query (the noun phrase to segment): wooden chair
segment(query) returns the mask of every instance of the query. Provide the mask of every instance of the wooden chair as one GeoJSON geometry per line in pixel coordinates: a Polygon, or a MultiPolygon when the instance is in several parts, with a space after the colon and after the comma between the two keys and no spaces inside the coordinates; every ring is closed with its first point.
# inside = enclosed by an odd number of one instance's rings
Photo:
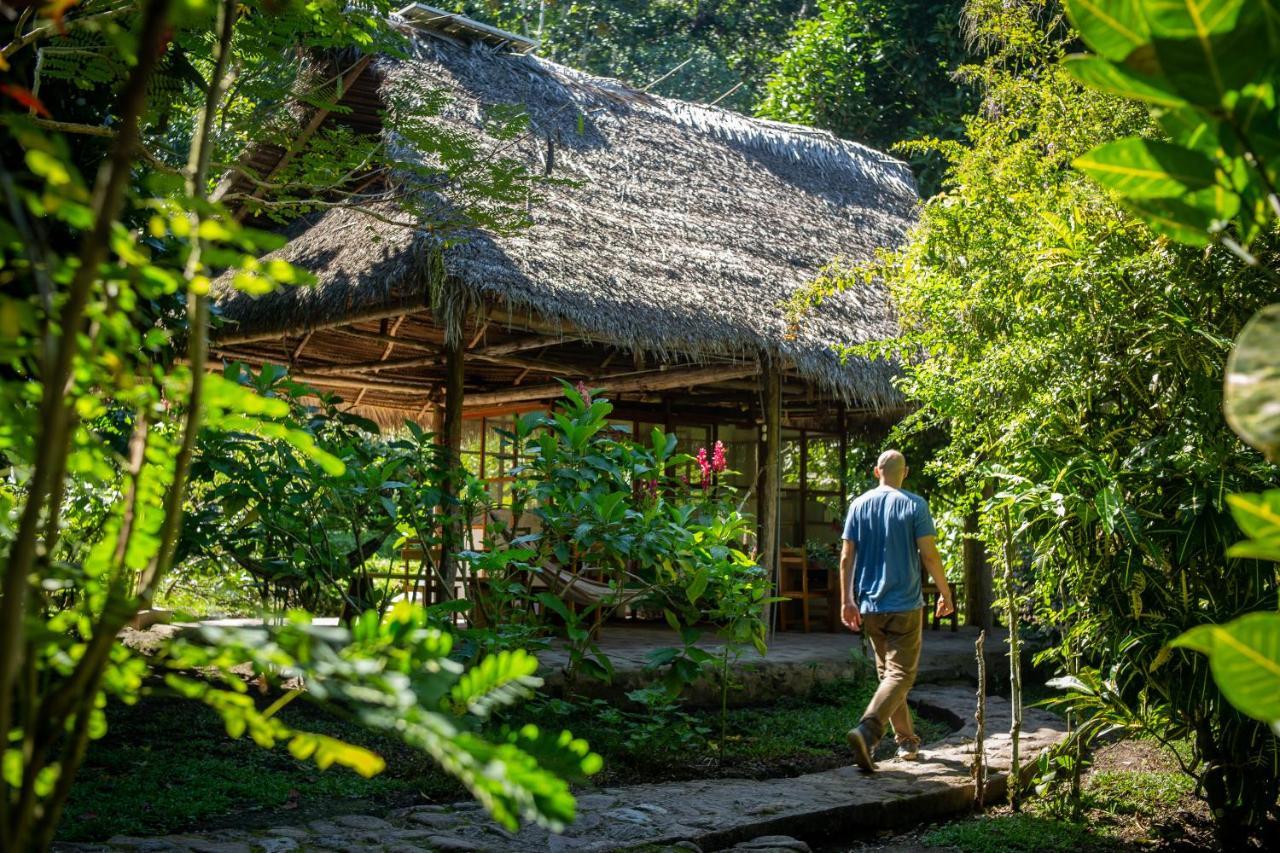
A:
{"type": "Polygon", "coordinates": [[[780,588],[779,595],[790,600],[779,604],[779,630],[788,630],[788,625],[793,621],[789,612],[791,603],[796,601],[801,612],[800,622],[803,632],[811,632],[812,609],[811,604],[815,601],[822,601],[826,603],[828,630],[838,630],[840,599],[838,577],[831,577],[834,573],[824,567],[811,566],[804,548],[783,548],[781,552],[779,565],[780,577],[780,588]]]}

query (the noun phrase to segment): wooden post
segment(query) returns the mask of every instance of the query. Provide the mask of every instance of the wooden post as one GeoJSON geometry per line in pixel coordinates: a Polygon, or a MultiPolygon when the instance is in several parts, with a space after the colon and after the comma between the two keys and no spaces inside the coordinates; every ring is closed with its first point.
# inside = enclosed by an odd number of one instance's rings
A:
{"type": "MultiPolygon", "coordinates": [[[[845,404],[841,403],[839,408],[838,419],[838,439],[840,504],[846,514],[850,502],[848,476],[847,471],[847,460],[849,449],[847,417],[845,404]]],[[[840,520],[843,524],[843,515],[840,520]]]]}
{"type": "MultiPolygon", "coordinates": [[[[762,470],[761,496],[762,502],[760,550],[762,564],[772,577],[774,595],[781,588],[779,570],[781,416],[781,378],[776,365],[766,365],[764,376],[764,464],[762,470]]],[[[765,612],[771,637],[774,621],[774,609],[771,605],[765,612]]]]}
{"type": "MultiPolygon", "coordinates": [[[[980,521],[977,507],[965,516],[963,550],[964,576],[964,615],[966,624],[976,626],[983,630],[991,631],[994,626],[994,586],[992,561],[980,536],[980,521]]],[[[994,495],[994,483],[989,480],[984,484],[982,495],[985,502],[994,495]]]]}
{"type": "Polygon", "coordinates": [[[977,707],[975,715],[976,727],[973,760],[971,771],[975,784],[974,807],[979,812],[984,808],[987,777],[987,769],[985,759],[985,745],[986,693],[987,689],[986,672],[985,643],[986,630],[981,630],[975,645],[978,677],[977,698],[977,707]]]}
{"type": "Polygon", "coordinates": [[[979,518],[976,510],[966,515],[964,525],[963,555],[964,571],[964,618],[967,625],[976,626],[983,630],[991,630],[994,625],[992,605],[993,597],[993,582],[992,567],[985,547],[979,536],[979,518]]]}
{"type": "Polygon", "coordinates": [[[442,430],[448,471],[444,480],[445,524],[442,530],[441,575],[448,588],[446,595],[452,597],[452,587],[456,573],[453,552],[460,548],[462,519],[458,515],[460,508],[456,502],[461,486],[460,478],[464,384],[465,359],[461,339],[446,341],[444,352],[446,371],[445,397],[442,430]]]}
{"type": "Polygon", "coordinates": [[[1020,626],[1014,563],[1015,559],[1011,513],[1006,505],[1003,509],[1004,589],[1007,609],[1009,657],[1010,661],[1010,685],[1012,716],[1010,732],[1011,746],[1008,792],[1010,806],[1015,811],[1020,811],[1022,775],[1020,757],[1020,744],[1023,710],[1022,698],[1020,626]]]}

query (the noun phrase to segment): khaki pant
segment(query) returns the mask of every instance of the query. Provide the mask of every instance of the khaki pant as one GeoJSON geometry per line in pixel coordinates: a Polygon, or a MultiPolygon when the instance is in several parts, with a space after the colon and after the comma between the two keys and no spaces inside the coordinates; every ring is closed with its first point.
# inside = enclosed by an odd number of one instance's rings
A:
{"type": "Polygon", "coordinates": [[[917,674],[921,648],[923,621],[921,608],[906,612],[862,614],[862,630],[872,643],[880,683],[861,720],[876,740],[883,736],[886,726],[891,724],[898,742],[915,739],[910,712],[905,700],[917,674]]]}

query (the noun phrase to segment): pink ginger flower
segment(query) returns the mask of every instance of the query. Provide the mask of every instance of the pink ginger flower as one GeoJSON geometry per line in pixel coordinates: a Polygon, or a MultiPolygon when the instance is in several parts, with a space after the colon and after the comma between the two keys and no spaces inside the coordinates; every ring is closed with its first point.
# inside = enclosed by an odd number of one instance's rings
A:
{"type": "Polygon", "coordinates": [[[703,447],[698,450],[697,460],[701,473],[702,487],[705,491],[709,487],[711,479],[712,466],[708,459],[707,449],[703,447]]]}
{"type": "Polygon", "coordinates": [[[580,380],[576,383],[575,388],[585,403],[589,405],[591,402],[590,390],[587,386],[584,381],[580,380]]]}
{"type": "Polygon", "coordinates": [[[717,473],[725,472],[727,466],[725,455],[725,448],[722,442],[717,440],[714,446],[711,465],[713,470],[717,473]]]}

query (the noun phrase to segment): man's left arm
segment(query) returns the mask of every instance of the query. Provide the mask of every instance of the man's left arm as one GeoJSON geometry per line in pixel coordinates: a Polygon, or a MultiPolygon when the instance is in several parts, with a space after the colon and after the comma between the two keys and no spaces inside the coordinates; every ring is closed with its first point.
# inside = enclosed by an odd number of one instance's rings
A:
{"type": "Polygon", "coordinates": [[[940,594],[936,609],[936,615],[939,619],[951,615],[955,610],[951,590],[947,581],[944,568],[938,551],[934,535],[920,536],[916,541],[921,559],[933,582],[937,587],[940,594]]]}
{"type": "Polygon", "coordinates": [[[936,544],[936,530],[927,503],[918,497],[916,507],[915,528],[914,532],[917,546],[922,562],[940,593],[935,612],[938,619],[951,615],[954,611],[954,604],[951,591],[945,575],[945,571],[936,544]]]}
{"type": "Polygon", "coordinates": [[[859,607],[856,601],[852,585],[853,573],[856,551],[856,544],[850,539],[845,538],[843,543],[840,561],[840,576],[842,611],[842,621],[851,631],[858,632],[861,624],[859,607]]]}

